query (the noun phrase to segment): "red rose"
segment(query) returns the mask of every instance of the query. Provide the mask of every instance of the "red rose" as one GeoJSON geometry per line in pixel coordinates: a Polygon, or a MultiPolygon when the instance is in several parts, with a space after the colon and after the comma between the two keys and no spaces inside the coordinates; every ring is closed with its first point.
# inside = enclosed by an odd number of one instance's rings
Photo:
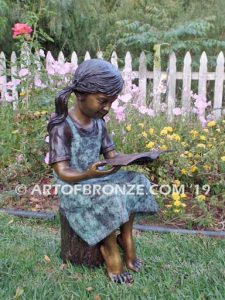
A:
{"type": "Polygon", "coordinates": [[[19,35],[22,35],[29,34],[33,31],[31,27],[29,25],[21,23],[16,23],[12,29],[13,33],[13,38],[14,38],[19,35]]]}

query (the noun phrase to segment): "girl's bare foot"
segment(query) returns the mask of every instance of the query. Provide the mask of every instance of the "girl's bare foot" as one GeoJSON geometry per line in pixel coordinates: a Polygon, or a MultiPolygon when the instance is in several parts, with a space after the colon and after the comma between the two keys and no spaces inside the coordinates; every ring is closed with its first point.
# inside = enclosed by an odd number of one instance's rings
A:
{"type": "Polygon", "coordinates": [[[105,261],[107,270],[108,277],[114,282],[116,283],[125,284],[129,285],[133,283],[133,276],[127,272],[126,272],[121,260],[120,254],[118,250],[117,245],[116,246],[112,252],[112,249],[108,249],[108,247],[104,245],[101,245],[100,248],[101,253],[105,261]]]}
{"type": "Polygon", "coordinates": [[[136,257],[135,251],[133,243],[132,238],[123,239],[121,234],[120,234],[118,235],[117,236],[117,242],[120,247],[124,250],[125,258],[126,265],[128,269],[132,269],[131,270],[136,272],[140,272],[143,265],[143,261],[140,259],[136,257]]]}

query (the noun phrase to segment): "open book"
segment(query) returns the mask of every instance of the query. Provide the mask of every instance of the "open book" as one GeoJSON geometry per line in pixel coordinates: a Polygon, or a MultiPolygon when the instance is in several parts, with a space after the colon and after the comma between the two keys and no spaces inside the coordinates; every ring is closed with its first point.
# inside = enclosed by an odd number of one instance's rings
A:
{"type": "Polygon", "coordinates": [[[161,154],[169,152],[173,152],[176,150],[150,150],[152,151],[142,153],[126,154],[118,154],[113,158],[109,159],[105,159],[107,165],[116,166],[125,166],[135,164],[143,165],[153,161],[154,160],[158,158],[161,154]]]}

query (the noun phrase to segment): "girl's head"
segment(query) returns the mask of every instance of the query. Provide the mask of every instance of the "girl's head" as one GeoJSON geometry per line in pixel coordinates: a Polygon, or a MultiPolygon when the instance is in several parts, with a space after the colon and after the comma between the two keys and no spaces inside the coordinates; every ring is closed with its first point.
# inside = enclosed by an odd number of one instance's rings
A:
{"type": "Polygon", "coordinates": [[[122,91],[123,85],[123,80],[121,75],[118,69],[110,63],[100,59],[91,59],[85,61],[79,65],[74,74],[72,84],[68,87],[64,88],[56,97],[55,101],[56,113],[56,117],[49,122],[48,129],[49,131],[55,125],[62,122],[68,114],[68,99],[73,91],[81,102],[84,97],[94,98],[90,95],[93,94],[105,95],[109,99],[116,98],[118,94],[122,91]]]}

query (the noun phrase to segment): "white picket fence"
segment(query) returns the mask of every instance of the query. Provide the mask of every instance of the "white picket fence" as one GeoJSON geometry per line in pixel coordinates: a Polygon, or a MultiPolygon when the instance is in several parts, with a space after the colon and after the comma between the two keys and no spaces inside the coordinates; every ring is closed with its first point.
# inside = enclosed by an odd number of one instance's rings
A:
{"type": "MultiPolygon", "coordinates": [[[[217,120],[220,118],[225,105],[224,106],[223,100],[224,70],[224,56],[223,52],[220,52],[217,58],[217,64],[215,72],[207,72],[207,56],[205,52],[203,52],[200,58],[200,63],[199,72],[193,72],[191,67],[192,61],[191,55],[188,51],[184,57],[183,72],[177,71],[176,62],[176,56],[174,52],[170,54],[167,71],[162,71],[160,67],[155,65],[152,71],[147,70],[146,63],[146,57],[144,52],[141,53],[139,63],[139,70],[132,70],[132,58],[130,52],[127,52],[125,59],[125,64],[121,72],[125,82],[124,93],[129,92],[133,80],[138,79],[140,92],[139,95],[139,103],[146,105],[147,89],[147,81],[152,79],[152,101],[151,105],[155,112],[159,112],[162,96],[158,89],[163,79],[167,83],[167,111],[166,111],[169,121],[173,121],[173,109],[178,106],[188,110],[191,105],[191,87],[193,79],[198,81],[198,91],[195,91],[199,96],[207,98],[207,81],[214,81],[214,97],[212,105],[212,112],[217,120]],[[176,80],[183,80],[181,101],[176,98],[176,80]]],[[[11,80],[6,74],[6,59],[4,53],[1,51],[0,58],[0,87],[1,97],[4,102],[5,97],[4,96],[7,91],[7,80],[14,82],[18,75],[18,69],[16,65],[17,58],[15,52],[12,53],[11,58],[11,69],[9,73],[11,77],[11,80]]],[[[78,64],[78,60],[76,52],[72,52],[71,61],[75,69],[78,64]]],[[[118,67],[118,60],[116,52],[112,52],[111,63],[118,67]]],[[[58,61],[62,64],[66,62],[63,54],[61,51],[58,56],[58,61]]],[[[48,52],[45,59],[46,65],[47,65],[52,56],[50,52],[48,52]]],[[[16,101],[18,97],[16,89],[12,88],[12,95],[16,101]]],[[[87,51],[84,60],[90,59],[90,55],[87,51]]],[[[98,51],[97,57],[102,58],[102,53],[98,51]]],[[[37,71],[40,66],[37,61],[37,71]]]]}

